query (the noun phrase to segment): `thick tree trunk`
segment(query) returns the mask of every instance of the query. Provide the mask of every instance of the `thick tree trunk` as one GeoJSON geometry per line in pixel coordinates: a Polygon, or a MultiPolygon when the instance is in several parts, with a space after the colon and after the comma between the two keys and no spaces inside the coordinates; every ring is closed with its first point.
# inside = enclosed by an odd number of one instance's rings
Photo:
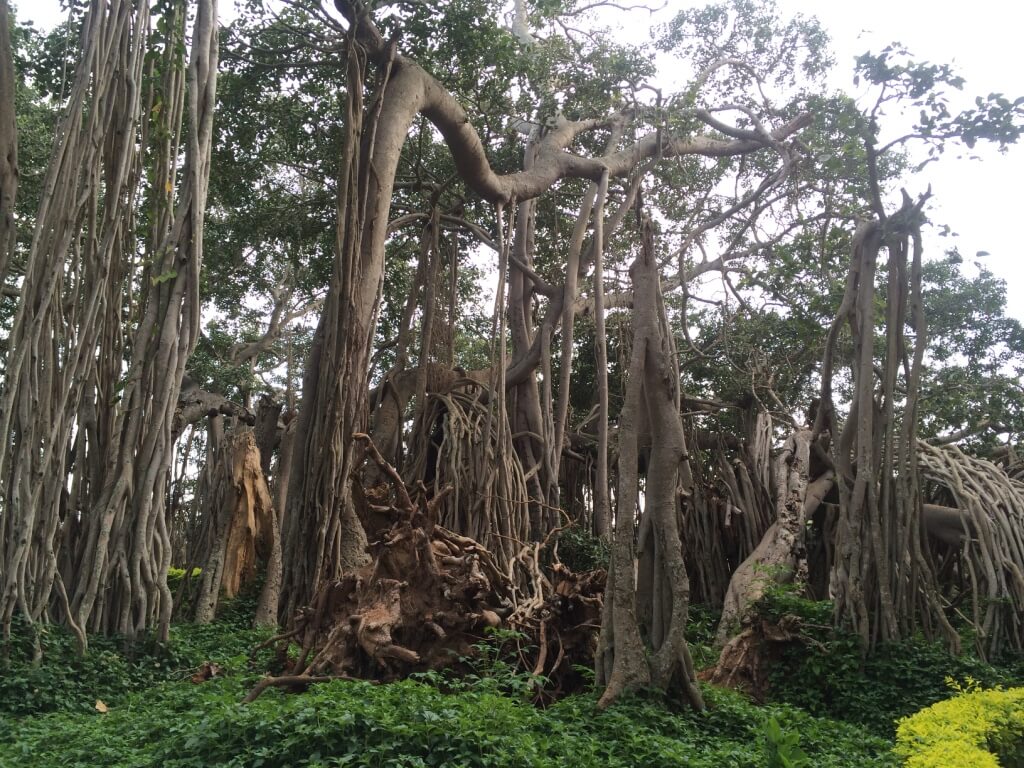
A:
{"type": "Polygon", "coordinates": [[[270,476],[271,467],[274,450],[278,447],[281,437],[281,431],[279,427],[279,420],[284,404],[263,395],[260,399],[257,409],[254,428],[256,443],[260,453],[260,465],[265,478],[270,476]]]}
{"type": "MultiPolygon", "coordinates": [[[[366,538],[353,504],[351,484],[357,459],[351,436],[365,430],[368,406],[366,374],[383,271],[383,240],[398,153],[408,126],[401,127],[401,137],[394,135],[388,122],[378,122],[378,109],[368,119],[362,100],[365,61],[359,48],[350,41],[348,48],[347,132],[338,188],[338,217],[334,271],[304,376],[283,541],[285,569],[282,590],[284,619],[290,621],[300,607],[309,604],[322,585],[367,562],[366,538]]],[[[387,112],[389,84],[386,73],[376,104],[387,112]]]]}
{"type": "Polygon", "coordinates": [[[814,432],[838,435],[832,446],[840,504],[835,536],[835,552],[829,591],[835,602],[836,620],[856,631],[866,651],[879,643],[909,636],[919,629],[944,636],[954,650],[959,650],[959,636],[950,623],[939,597],[931,562],[922,549],[923,500],[920,486],[917,432],[917,405],[926,339],[925,319],[921,299],[921,223],[926,195],[915,202],[905,195],[902,207],[886,217],[877,203],[880,219],[861,223],[855,235],[849,276],[843,301],[828,335],[822,369],[821,401],[814,432]],[[852,367],[854,390],[850,412],[841,431],[837,427],[831,383],[838,334],[844,324],[849,324],[854,348],[852,367]],[[884,351],[878,360],[876,270],[881,249],[888,251],[884,351]],[[906,333],[907,324],[913,327],[913,342],[906,333]]]}
{"type": "MultiPolygon", "coordinates": [[[[16,609],[31,623],[51,617],[51,605],[85,643],[85,623],[74,616],[64,587],[78,582],[57,570],[58,563],[74,559],[58,551],[62,542],[84,543],[90,534],[77,526],[58,537],[60,519],[69,515],[65,503],[66,464],[76,427],[89,433],[89,442],[78,440],[74,457],[81,462],[72,492],[84,517],[99,491],[106,467],[84,449],[106,439],[108,422],[93,404],[106,409],[119,376],[123,264],[130,249],[136,185],[139,171],[138,132],[142,70],[149,25],[148,6],[122,4],[113,9],[94,1],[84,17],[80,60],[44,182],[31,246],[27,255],[19,303],[9,336],[0,409],[0,594],[0,617],[5,637],[16,609]]],[[[13,147],[4,149],[0,201],[0,228],[4,229],[0,251],[9,252],[13,147]]],[[[0,108],[0,129],[10,140],[7,105],[0,108]]],[[[12,73],[7,62],[2,62],[0,77],[6,84],[12,73]]]]}
{"type": "Polygon", "coordinates": [[[648,684],[681,691],[694,708],[704,707],[685,637],[690,592],[680,533],[681,507],[693,493],[693,480],[679,408],[678,372],[659,283],[651,222],[642,224],[642,250],[630,270],[634,288],[633,353],[628,374],[626,401],[619,427],[619,494],[612,548],[612,562],[598,660],[598,683],[606,686],[598,705],[607,706],[623,694],[648,684]],[[637,449],[641,403],[645,404],[652,449],[646,476],[644,509],[639,522],[637,565],[632,555],[633,525],[638,496],[637,449]],[[634,568],[640,573],[634,584],[634,568]]]}
{"type": "Polygon", "coordinates": [[[152,204],[152,263],[140,278],[146,289],[139,306],[139,324],[132,335],[131,355],[122,397],[118,403],[105,460],[109,472],[89,520],[91,532],[77,570],[78,583],[71,606],[81,626],[133,636],[152,625],[166,641],[173,603],[165,578],[170,564],[170,544],[164,507],[173,445],[172,428],[186,363],[198,340],[200,319],[199,280],[203,248],[203,231],[212,146],[218,51],[216,0],[198,1],[187,74],[180,68],[181,38],[175,38],[175,28],[183,36],[184,6],[179,7],[165,48],[164,97],[169,103],[160,114],[167,122],[167,135],[159,137],[156,174],[152,204]],[[182,189],[173,208],[171,193],[177,173],[177,122],[188,112],[182,189]]]}

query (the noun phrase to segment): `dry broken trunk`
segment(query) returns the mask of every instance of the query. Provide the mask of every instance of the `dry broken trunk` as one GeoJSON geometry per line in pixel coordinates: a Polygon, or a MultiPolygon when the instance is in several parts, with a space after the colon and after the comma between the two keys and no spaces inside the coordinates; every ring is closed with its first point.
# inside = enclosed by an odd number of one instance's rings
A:
{"type": "MultiPolygon", "coordinates": [[[[197,624],[213,621],[221,592],[227,599],[236,596],[243,587],[256,579],[260,562],[267,566],[267,579],[274,579],[273,568],[281,569],[279,543],[275,545],[277,526],[269,490],[260,466],[260,455],[252,428],[240,428],[224,436],[211,453],[212,471],[206,475],[209,484],[200,491],[205,503],[205,515],[211,526],[207,534],[211,540],[208,556],[203,564],[195,615],[197,624]],[[276,548],[277,553],[276,564],[273,555],[276,548]]],[[[276,623],[276,606],[273,606],[272,622],[268,620],[267,609],[257,616],[257,623],[276,623]]]]}

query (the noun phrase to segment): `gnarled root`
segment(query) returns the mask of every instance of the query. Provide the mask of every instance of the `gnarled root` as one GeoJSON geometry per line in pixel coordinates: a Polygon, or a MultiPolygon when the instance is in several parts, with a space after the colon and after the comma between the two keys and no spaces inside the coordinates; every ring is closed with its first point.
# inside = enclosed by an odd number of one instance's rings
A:
{"type": "Polygon", "coordinates": [[[311,604],[298,612],[289,631],[279,637],[279,659],[285,667],[283,676],[266,678],[248,695],[250,701],[271,685],[300,690],[312,683],[333,679],[395,680],[416,672],[449,667],[473,653],[473,646],[483,640],[487,629],[504,625],[524,631],[523,648],[535,648],[536,656],[523,651],[520,660],[524,668],[552,681],[544,690],[566,691],[578,688],[583,681],[574,666],[591,662],[600,618],[604,573],[575,574],[557,563],[546,578],[539,570],[540,546],[530,546],[525,560],[506,572],[498,568],[491,553],[476,541],[436,525],[437,511],[445,490],[428,499],[421,485],[415,499],[366,436],[358,436],[391,484],[363,490],[354,497],[367,507],[362,520],[393,521],[371,533],[370,563],[320,587],[311,604]],[[300,646],[299,658],[289,663],[287,649],[292,643],[300,646]],[[514,567],[525,567],[538,578],[519,578],[514,567]],[[530,583],[529,595],[513,585],[520,583],[530,583]]]}

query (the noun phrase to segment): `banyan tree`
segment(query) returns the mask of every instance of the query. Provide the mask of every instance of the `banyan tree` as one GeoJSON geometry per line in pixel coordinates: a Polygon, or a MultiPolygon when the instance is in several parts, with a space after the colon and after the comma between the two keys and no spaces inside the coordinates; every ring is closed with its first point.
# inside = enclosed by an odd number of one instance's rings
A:
{"type": "MultiPolygon", "coordinates": [[[[879,105],[957,83],[947,68],[894,63],[895,48],[858,66],[882,96],[866,116],[845,96],[819,95],[828,55],[813,19],[780,20],[768,3],[742,3],[681,12],[658,35],[658,46],[691,70],[684,89],[658,87],[647,54],[564,24],[582,8],[514,6],[512,30],[502,27],[495,4],[476,0],[383,8],[342,0],[332,10],[296,1],[268,20],[246,15],[229,30],[221,138],[213,133],[219,53],[215,2],[162,3],[154,20],[147,2],[95,2],[81,18],[81,57],[68,90],[30,239],[12,215],[18,178],[9,65],[0,72],[0,278],[13,311],[7,332],[0,403],[0,611],[6,638],[15,622],[63,621],[85,646],[90,632],[166,635],[175,600],[181,620],[212,621],[221,598],[259,585],[257,622],[285,627],[275,642],[298,645],[286,673],[260,684],[296,687],[337,676],[385,679],[458,662],[491,627],[506,626],[529,636],[518,660],[560,693],[582,683],[576,665],[594,663],[604,705],[651,684],[703,703],[684,633],[691,600],[721,609],[719,680],[757,679],[761,647],[784,637],[758,620],[757,605],[770,583],[787,582],[835,606],[835,622],[859,635],[865,651],[921,631],[958,649],[964,627],[986,655],[1021,646],[1024,591],[1024,489],[1012,440],[980,459],[956,447],[960,437],[925,432],[929,341],[924,242],[929,194],[891,204],[904,139],[1013,142],[1021,127],[1019,106],[994,100],[954,116],[937,96],[911,137],[880,144],[879,105]],[[568,564],[569,541],[582,530],[608,552],[607,568],[568,564]],[[174,596],[166,581],[172,564],[187,573],[174,596]],[[270,308],[254,323],[254,293],[270,308]]],[[[1,5],[0,56],[11,60],[6,2],[1,5]]],[[[1019,432],[989,418],[999,436],[1019,432]]]]}

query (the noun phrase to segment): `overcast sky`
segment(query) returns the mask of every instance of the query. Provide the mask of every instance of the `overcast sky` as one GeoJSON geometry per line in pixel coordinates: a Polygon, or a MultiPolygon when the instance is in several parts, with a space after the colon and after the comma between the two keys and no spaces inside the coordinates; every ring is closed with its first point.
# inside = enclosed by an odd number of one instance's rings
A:
{"type": "MultiPolygon", "coordinates": [[[[1012,99],[1024,94],[1024,68],[1021,64],[1021,24],[1014,5],[1001,0],[974,0],[970,3],[929,0],[858,0],[854,2],[833,2],[817,0],[778,0],[781,8],[817,16],[832,35],[836,61],[835,85],[856,94],[852,81],[853,57],[868,50],[876,51],[894,40],[902,43],[920,60],[951,64],[967,81],[964,89],[965,101],[972,102],[974,96],[1000,92],[1012,99]]],[[[957,159],[953,151],[923,170],[920,180],[912,180],[910,192],[923,191],[931,182],[934,195],[929,214],[933,221],[946,224],[959,233],[958,246],[968,263],[979,250],[991,253],[982,262],[1009,284],[1008,312],[1024,321],[1024,243],[1019,232],[1024,164],[1024,146],[1014,146],[1005,154],[983,148],[974,151],[982,160],[957,159]]],[[[949,241],[931,238],[932,253],[946,247],[949,241]]]]}
{"type": "MultiPolygon", "coordinates": [[[[1012,5],[1003,0],[975,0],[969,3],[928,0],[863,0],[840,2],[829,0],[776,0],[782,10],[817,16],[831,35],[837,64],[832,84],[857,95],[852,83],[853,57],[868,50],[876,50],[896,40],[908,47],[917,59],[950,64],[966,79],[965,99],[998,91],[1012,99],[1024,94],[1024,67],[1020,63],[1020,25],[1012,5]]],[[[1024,178],[1024,146],[1016,146],[1004,155],[983,148],[974,152],[981,160],[958,159],[953,151],[928,167],[919,177],[907,181],[912,195],[932,185],[934,197],[928,213],[933,221],[948,225],[960,235],[956,242],[969,265],[978,251],[988,251],[982,263],[1009,283],[1009,313],[1024,321],[1024,244],[1020,235],[1021,185],[1024,178]]],[[[62,18],[58,0],[20,0],[19,16],[32,18],[43,29],[51,27],[62,18]]],[[[666,0],[666,8],[659,16],[687,6],[705,4],[688,0],[666,0]]],[[[936,256],[952,242],[932,237],[925,245],[936,256]]],[[[231,13],[231,0],[221,0],[222,14],[231,13]]],[[[629,19],[630,27],[648,14],[641,11],[629,19]]]]}

